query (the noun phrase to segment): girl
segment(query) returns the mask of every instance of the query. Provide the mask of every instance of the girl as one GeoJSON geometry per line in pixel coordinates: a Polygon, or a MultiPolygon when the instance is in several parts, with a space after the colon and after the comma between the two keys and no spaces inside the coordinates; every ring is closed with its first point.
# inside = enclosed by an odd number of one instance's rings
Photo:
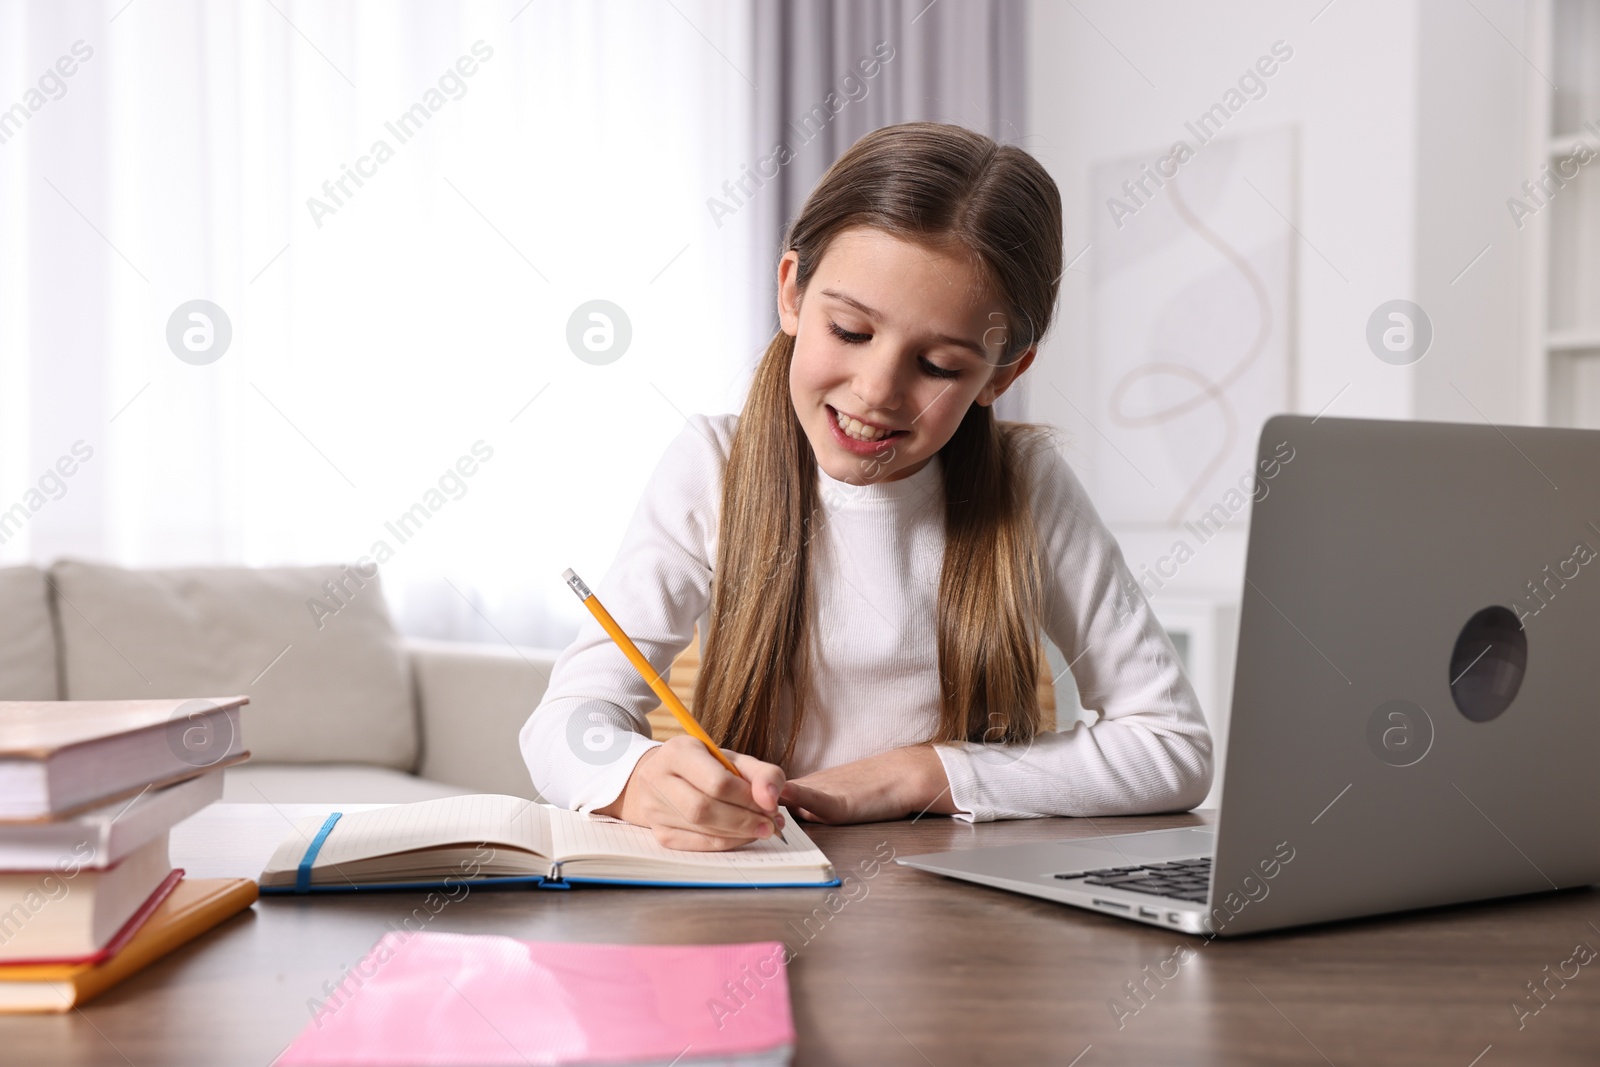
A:
{"type": "Polygon", "coordinates": [[[957,126],[916,122],[881,128],[858,141],[825,172],[790,228],[777,272],[779,323],[739,415],[693,416],[659,461],[611,568],[595,591],[658,672],[665,672],[709,609],[693,712],[742,772],[733,777],[693,738],[652,741],[646,714],[657,698],[592,617],[556,662],[546,694],[519,734],[533,782],[547,801],[648,826],[665,847],[727,850],[781,827],[780,802],[805,819],[848,824],[938,811],[972,821],[1050,815],[1132,814],[1189,809],[1210,789],[1211,738],[1175,651],[1046,426],[996,421],[991,405],[1030,365],[1052,315],[1062,269],[1062,214],[1055,182],[1031,155],[957,126]],[[1102,713],[1096,725],[1041,731],[1036,650],[1041,627],[1072,665],[1085,706],[1102,713]]]}

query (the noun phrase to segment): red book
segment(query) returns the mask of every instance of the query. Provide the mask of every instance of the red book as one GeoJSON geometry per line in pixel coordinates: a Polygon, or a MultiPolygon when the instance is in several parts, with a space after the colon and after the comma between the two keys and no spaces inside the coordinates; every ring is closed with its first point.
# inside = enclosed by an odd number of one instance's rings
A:
{"type": "Polygon", "coordinates": [[[104,949],[173,871],[168,852],[169,833],[164,831],[117,862],[103,869],[80,866],[72,856],[48,870],[0,873],[0,964],[39,960],[59,961],[84,959],[104,949]]]}
{"type": "Polygon", "coordinates": [[[6,980],[6,967],[64,966],[77,966],[97,964],[120,952],[176,887],[185,873],[183,869],[173,869],[107,943],[100,949],[86,956],[62,958],[6,960],[0,967],[0,981],[6,980]]]}

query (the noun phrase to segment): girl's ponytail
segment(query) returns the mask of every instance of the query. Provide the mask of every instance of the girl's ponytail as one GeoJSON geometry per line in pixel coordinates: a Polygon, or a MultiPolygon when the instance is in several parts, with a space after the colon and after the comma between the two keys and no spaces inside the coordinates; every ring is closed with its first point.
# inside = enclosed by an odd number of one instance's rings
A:
{"type": "Polygon", "coordinates": [[[1043,724],[1038,697],[1038,646],[1044,584],[1026,469],[1044,428],[995,420],[992,407],[973,404],[941,454],[946,505],[946,539],[938,602],[938,653],[944,693],[937,741],[967,741],[1002,744],[1031,739],[1043,724]]]}
{"type": "Polygon", "coordinates": [[[692,701],[695,714],[718,745],[783,765],[792,754],[810,685],[810,618],[809,551],[819,496],[815,456],[790,400],[789,371],[796,339],[780,330],[757,367],[736,431],[724,475],[718,546],[706,646],[692,701]],[[793,701],[784,701],[784,681],[792,684],[793,701]]]}

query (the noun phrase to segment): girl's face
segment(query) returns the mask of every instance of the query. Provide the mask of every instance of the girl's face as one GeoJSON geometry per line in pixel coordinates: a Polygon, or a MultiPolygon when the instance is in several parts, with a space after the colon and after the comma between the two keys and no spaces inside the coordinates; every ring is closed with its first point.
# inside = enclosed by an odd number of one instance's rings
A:
{"type": "Polygon", "coordinates": [[[972,403],[991,405],[1034,359],[1032,346],[1008,367],[997,366],[1007,337],[1002,307],[987,290],[980,267],[962,254],[939,252],[869,227],[856,227],[837,234],[817,266],[802,300],[796,280],[798,253],[790,249],[778,265],[778,299],[781,328],[796,339],[790,377],[792,403],[822,469],[834,479],[857,485],[902,479],[919,471],[952,436],[972,403]],[[840,425],[841,414],[854,421],[840,425]]]}

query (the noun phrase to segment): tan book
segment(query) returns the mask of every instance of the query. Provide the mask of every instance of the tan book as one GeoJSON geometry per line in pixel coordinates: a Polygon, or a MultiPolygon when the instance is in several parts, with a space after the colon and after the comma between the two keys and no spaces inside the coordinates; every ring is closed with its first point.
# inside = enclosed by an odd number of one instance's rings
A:
{"type": "Polygon", "coordinates": [[[0,1013],[67,1012],[249,906],[257,899],[257,885],[248,879],[193,879],[183,878],[119,952],[96,964],[0,966],[0,1013]]]}
{"type": "Polygon", "coordinates": [[[243,695],[213,698],[97,701],[0,701],[0,821],[29,821],[62,818],[152,786],[169,784],[245,759],[239,710],[249,699],[243,695]]]}

